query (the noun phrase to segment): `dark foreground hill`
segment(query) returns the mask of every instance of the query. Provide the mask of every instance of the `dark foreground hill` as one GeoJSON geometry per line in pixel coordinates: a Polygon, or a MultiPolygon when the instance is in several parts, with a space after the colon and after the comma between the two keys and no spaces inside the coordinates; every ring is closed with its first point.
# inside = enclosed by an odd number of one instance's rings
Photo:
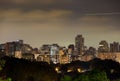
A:
{"type": "Polygon", "coordinates": [[[40,62],[30,61],[22,59],[13,58],[5,57],[4,59],[6,60],[5,67],[4,65],[2,72],[1,70],[0,76],[4,78],[9,77],[13,80],[11,81],[57,81],[57,74],[54,69],[54,68],[49,65],[48,63],[44,62],[40,62]]]}

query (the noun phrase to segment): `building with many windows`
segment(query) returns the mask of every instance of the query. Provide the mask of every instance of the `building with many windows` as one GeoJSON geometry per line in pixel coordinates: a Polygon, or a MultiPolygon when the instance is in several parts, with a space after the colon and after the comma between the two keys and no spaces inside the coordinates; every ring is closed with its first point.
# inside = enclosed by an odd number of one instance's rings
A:
{"type": "Polygon", "coordinates": [[[83,39],[82,35],[77,35],[75,38],[75,48],[77,55],[82,55],[83,54],[84,46],[84,37],[83,39]]]}
{"type": "Polygon", "coordinates": [[[112,42],[114,43],[110,43],[110,52],[120,52],[120,46],[118,42],[112,42]]]}
{"type": "Polygon", "coordinates": [[[109,47],[108,43],[104,40],[103,39],[100,43],[99,41],[98,53],[108,53],[109,51],[109,47]]]}

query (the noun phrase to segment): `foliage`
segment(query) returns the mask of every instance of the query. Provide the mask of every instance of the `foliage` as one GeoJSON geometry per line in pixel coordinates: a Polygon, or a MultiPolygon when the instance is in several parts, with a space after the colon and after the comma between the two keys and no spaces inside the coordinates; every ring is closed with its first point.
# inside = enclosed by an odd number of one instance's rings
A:
{"type": "Polygon", "coordinates": [[[72,78],[70,76],[66,75],[60,79],[62,80],[60,81],[72,81],[72,78]]]}
{"type": "Polygon", "coordinates": [[[0,78],[0,81],[12,81],[11,78],[3,79],[0,78]]]}
{"type": "MultiPolygon", "coordinates": [[[[109,79],[112,80],[116,81],[120,81],[119,77],[120,75],[120,64],[114,61],[110,60],[106,60],[94,59],[94,60],[87,62],[89,63],[78,61],[72,62],[68,64],[58,65],[57,66],[59,66],[62,73],[61,74],[59,77],[59,80],[62,81],[109,81],[109,79]],[[83,73],[78,73],[76,70],[77,68],[88,69],[89,65],[91,70],[91,71],[83,73]],[[73,71],[68,73],[67,72],[68,68],[69,69],[73,71]]],[[[49,64],[46,62],[40,62],[30,61],[23,59],[19,59],[10,57],[6,57],[8,58],[0,59],[0,69],[1,69],[0,73],[0,77],[3,76],[5,76],[5,80],[0,79],[0,81],[11,81],[12,78],[12,81],[58,81],[58,75],[60,75],[56,73],[54,69],[56,66],[54,64],[49,64]],[[8,79],[8,78],[6,80],[6,76],[7,77],[12,77],[8,79]]]]}
{"type": "MultiPolygon", "coordinates": [[[[44,62],[40,62],[30,61],[22,59],[13,58],[11,57],[12,58],[7,58],[6,61],[5,65],[2,71],[2,75],[3,74],[7,77],[11,77],[12,81],[57,81],[57,74],[52,66],[51,67],[48,63],[44,62]]],[[[10,81],[10,79],[7,80],[8,81],[10,81]]],[[[2,80],[5,81],[7,81],[6,80],[2,80]]]]}
{"type": "Polygon", "coordinates": [[[120,76],[120,64],[118,62],[108,59],[102,60],[95,58],[97,59],[93,59],[90,63],[91,63],[90,67],[92,67],[89,69],[98,69],[98,70],[106,72],[107,75],[109,79],[114,80],[114,79],[118,79],[120,76]]]}
{"type": "Polygon", "coordinates": [[[5,60],[4,59],[0,59],[0,71],[1,71],[5,64],[5,60]]]}
{"type": "Polygon", "coordinates": [[[89,75],[89,81],[109,81],[109,79],[107,77],[106,73],[104,71],[94,70],[90,72],[89,75]]]}
{"type": "MultiPolygon", "coordinates": [[[[0,72],[2,70],[5,65],[6,61],[5,60],[0,58],[0,72]]],[[[0,81],[11,81],[11,78],[4,79],[0,78],[0,81]]]]}
{"type": "Polygon", "coordinates": [[[105,72],[97,71],[99,70],[94,70],[92,71],[87,74],[83,74],[79,76],[77,76],[79,77],[74,80],[75,81],[109,81],[109,78],[108,80],[107,76],[105,72]]]}
{"type": "Polygon", "coordinates": [[[89,76],[84,74],[82,75],[81,75],[77,78],[73,80],[75,81],[89,81],[89,76]]]}

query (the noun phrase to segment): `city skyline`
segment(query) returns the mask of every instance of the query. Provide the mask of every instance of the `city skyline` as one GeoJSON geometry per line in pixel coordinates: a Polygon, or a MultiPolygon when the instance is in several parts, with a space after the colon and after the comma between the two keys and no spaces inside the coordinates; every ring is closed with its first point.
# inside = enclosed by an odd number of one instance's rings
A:
{"type": "MultiPolygon", "coordinates": [[[[76,48],[76,37],[78,36],[82,36],[82,34],[77,34],[79,35],[76,35],[74,42],[75,43],[71,43],[67,45],[62,45],[58,43],[52,42],[54,43],[44,43],[37,47],[38,46],[35,47],[33,46],[29,43],[21,39],[17,40],[8,41],[0,43],[1,45],[6,43],[10,43],[17,42],[21,41],[25,43],[33,48],[40,48],[44,45],[57,45],[62,47],[66,47],[69,48],[69,45],[74,45],[76,48]]],[[[100,43],[104,41],[108,44],[108,47],[110,47],[112,43],[113,44],[116,43],[114,44],[119,44],[120,42],[112,40],[114,41],[110,42],[109,42],[105,40],[102,40],[100,41],[96,44],[97,46],[98,47],[91,46],[83,45],[83,49],[84,47],[88,48],[93,47],[93,48],[98,49],[101,45],[100,43]]],[[[83,42],[81,41],[77,42],[79,43],[83,42]]],[[[84,41],[83,44],[85,43],[84,41]]],[[[84,37],[83,38],[84,40],[84,37]]],[[[103,46],[104,45],[102,45],[102,46],[103,46]]]]}
{"type": "Polygon", "coordinates": [[[98,45],[101,40],[105,40],[109,43],[114,42],[112,41],[120,42],[120,36],[119,38],[120,30],[120,4],[119,6],[120,1],[118,0],[93,0],[89,1],[89,0],[61,0],[39,0],[41,1],[35,0],[34,2],[31,0],[25,0],[27,1],[21,0],[14,0],[8,1],[10,0],[3,1],[5,0],[0,0],[0,34],[1,40],[0,38],[0,43],[4,43],[8,41],[13,41],[21,39],[28,43],[34,47],[39,47],[44,44],[58,43],[58,44],[63,46],[67,46],[70,44],[75,44],[75,36],[79,34],[82,34],[85,39],[85,46],[89,46],[98,47],[98,45]]]}

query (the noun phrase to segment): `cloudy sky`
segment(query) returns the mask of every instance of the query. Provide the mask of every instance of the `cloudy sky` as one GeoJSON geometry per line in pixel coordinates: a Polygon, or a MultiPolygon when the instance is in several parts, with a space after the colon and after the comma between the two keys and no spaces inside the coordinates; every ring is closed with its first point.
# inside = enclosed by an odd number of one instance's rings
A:
{"type": "Polygon", "coordinates": [[[18,39],[23,39],[25,43],[27,43],[34,47],[39,47],[43,44],[46,44],[57,43],[62,46],[66,46],[70,44],[74,44],[74,40],[76,35],[78,34],[82,34],[85,39],[85,45],[87,46],[91,46],[98,47],[98,43],[102,40],[105,40],[109,42],[109,43],[115,41],[120,42],[120,4],[120,0],[0,0],[0,43],[4,43],[8,41],[14,41],[18,39]]]}

